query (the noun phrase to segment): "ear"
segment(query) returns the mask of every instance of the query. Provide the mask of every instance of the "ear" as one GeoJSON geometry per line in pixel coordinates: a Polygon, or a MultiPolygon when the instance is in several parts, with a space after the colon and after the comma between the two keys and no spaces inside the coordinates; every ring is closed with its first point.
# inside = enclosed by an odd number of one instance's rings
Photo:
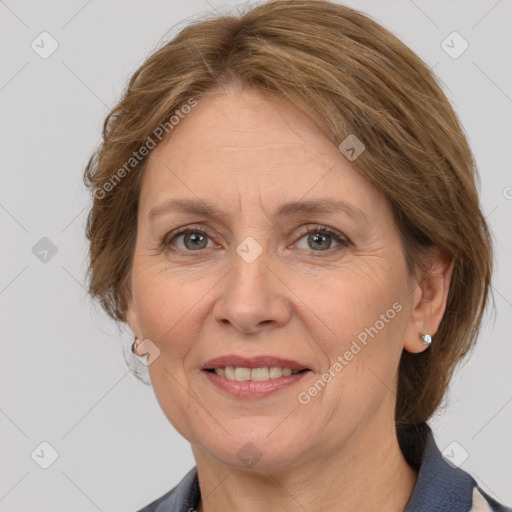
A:
{"type": "Polygon", "coordinates": [[[411,316],[405,335],[404,348],[407,352],[416,353],[424,351],[428,346],[423,343],[420,335],[428,334],[434,338],[445,312],[450,283],[454,265],[454,258],[442,254],[438,248],[433,248],[427,256],[427,272],[421,277],[412,294],[413,298],[411,316]]]}

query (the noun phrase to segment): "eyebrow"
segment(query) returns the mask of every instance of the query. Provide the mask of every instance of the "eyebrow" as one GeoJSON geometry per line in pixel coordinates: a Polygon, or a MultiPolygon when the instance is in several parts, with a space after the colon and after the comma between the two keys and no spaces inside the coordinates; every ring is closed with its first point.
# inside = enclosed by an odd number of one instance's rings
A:
{"type": "MultiPolygon", "coordinates": [[[[368,215],[360,208],[350,203],[343,200],[337,200],[329,198],[301,201],[292,201],[284,203],[277,208],[272,217],[280,219],[288,216],[304,214],[321,213],[332,213],[343,212],[354,219],[369,223],[368,215]]],[[[223,216],[228,217],[228,213],[218,209],[212,204],[202,200],[190,199],[169,199],[153,207],[148,215],[149,219],[171,212],[196,214],[204,216],[217,217],[223,216]]]]}

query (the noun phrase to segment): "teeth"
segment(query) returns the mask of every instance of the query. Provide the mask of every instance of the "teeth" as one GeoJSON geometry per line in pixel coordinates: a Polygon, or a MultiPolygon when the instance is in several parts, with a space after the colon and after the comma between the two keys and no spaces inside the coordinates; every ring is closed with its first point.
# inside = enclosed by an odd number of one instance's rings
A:
{"type": "Polygon", "coordinates": [[[250,376],[251,380],[256,381],[262,381],[269,380],[270,374],[269,369],[265,367],[261,368],[255,368],[250,371],[250,376]]]}
{"type": "Polygon", "coordinates": [[[225,368],[216,368],[215,373],[220,376],[223,376],[230,380],[241,381],[246,381],[250,380],[255,381],[262,381],[279,378],[283,376],[288,376],[299,373],[299,370],[291,370],[290,368],[274,367],[247,368],[241,367],[233,367],[229,366],[225,368]]]}
{"type": "Polygon", "coordinates": [[[251,380],[251,370],[248,368],[244,368],[236,367],[234,371],[234,380],[237,381],[244,381],[251,380]]]}
{"type": "Polygon", "coordinates": [[[273,379],[278,378],[282,376],[282,369],[279,367],[270,367],[269,372],[270,379],[273,379]]]}

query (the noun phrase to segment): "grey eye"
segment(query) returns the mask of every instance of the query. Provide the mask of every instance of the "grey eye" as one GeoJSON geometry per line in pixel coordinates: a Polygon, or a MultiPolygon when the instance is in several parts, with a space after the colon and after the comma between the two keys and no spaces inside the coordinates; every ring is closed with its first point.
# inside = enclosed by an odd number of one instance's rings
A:
{"type": "MultiPolygon", "coordinates": [[[[207,248],[207,244],[209,238],[207,234],[197,230],[192,230],[187,232],[183,232],[175,236],[172,241],[174,241],[182,237],[183,241],[184,250],[194,251],[207,248]]],[[[177,248],[183,249],[183,247],[179,247],[177,248]]]]}
{"type": "Polygon", "coordinates": [[[332,248],[332,243],[333,241],[337,243],[336,238],[334,235],[328,233],[324,233],[320,230],[316,230],[311,232],[304,235],[301,239],[306,239],[307,247],[301,246],[297,242],[297,246],[301,248],[314,250],[315,251],[324,251],[332,248]]]}

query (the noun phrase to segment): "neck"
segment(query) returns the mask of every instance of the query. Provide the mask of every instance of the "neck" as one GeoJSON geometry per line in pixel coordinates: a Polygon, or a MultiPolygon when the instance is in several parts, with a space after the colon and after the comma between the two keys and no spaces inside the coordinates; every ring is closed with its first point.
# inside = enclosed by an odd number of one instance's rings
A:
{"type": "Polygon", "coordinates": [[[406,462],[399,447],[393,422],[384,430],[380,424],[357,429],[338,451],[323,453],[305,463],[300,462],[283,470],[268,472],[257,472],[235,469],[218,462],[197,445],[192,446],[197,465],[202,497],[198,512],[216,512],[230,510],[237,512],[257,512],[264,510],[271,512],[299,510],[334,510],[342,512],[359,512],[363,510],[378,510],[382,512],[403,512],[416,484],[417,474],[406,462]]]}

